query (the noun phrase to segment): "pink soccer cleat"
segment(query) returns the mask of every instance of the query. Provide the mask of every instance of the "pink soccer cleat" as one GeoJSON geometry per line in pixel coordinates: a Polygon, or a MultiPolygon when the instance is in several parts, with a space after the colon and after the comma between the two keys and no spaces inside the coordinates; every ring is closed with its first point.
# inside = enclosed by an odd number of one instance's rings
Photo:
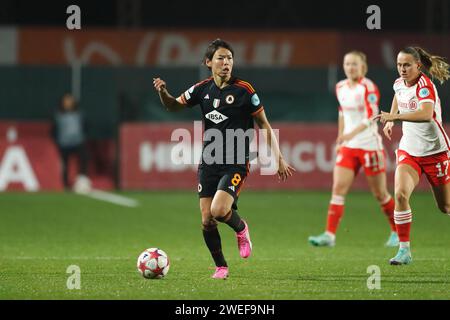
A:
{"type": "Polygon", "coordinates": [[[244,230],[240,231],[242,232],[237,232],[236,235],[238,243],[238,247],[240,252],[240,256],[243,258],[247,258],[251,255],[252,249],[252,244],[250,238],[249,231],[247,223],[243,220],[242,221],[244,222],[245,226],[244,230]]]}
{"type": "Polygon", "coordinates": [[[227,279],[228,275],[228,267],[216,267],[215,273],[213,274],[212,278],[219,279],[227,279]]]}

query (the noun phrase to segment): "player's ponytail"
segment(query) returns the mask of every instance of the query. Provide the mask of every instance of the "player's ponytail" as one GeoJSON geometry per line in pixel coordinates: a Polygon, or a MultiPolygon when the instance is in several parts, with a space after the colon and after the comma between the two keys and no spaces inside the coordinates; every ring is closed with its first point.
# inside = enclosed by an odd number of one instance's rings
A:
{"type": "Polygon", "coordinates": [[[421,47],[408,47],[400,51],[404,53],[413,55],[416,61],[420,62],[422,67],[421,69],[427,73],[432,77],[438,80],[441,84],[450,78],[449,65],[445,60],[445,58],[435,55],[429,53],[421,47]]]}

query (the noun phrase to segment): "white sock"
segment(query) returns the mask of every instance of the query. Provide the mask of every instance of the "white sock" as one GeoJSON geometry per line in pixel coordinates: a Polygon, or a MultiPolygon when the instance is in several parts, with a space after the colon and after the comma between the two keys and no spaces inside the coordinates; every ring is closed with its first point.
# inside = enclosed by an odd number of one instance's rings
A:
{"type": "Polygon", "coordinates": [[[410,248],[410,242],[408,241],[406,242],[399,242],[400,248],[410,248]]]}
{"type": "Polygon", "coordinates": [[[328,231],[324,232],[331,237],[332,241],[335,241],[336,235],[335,234],[328,231]]]}

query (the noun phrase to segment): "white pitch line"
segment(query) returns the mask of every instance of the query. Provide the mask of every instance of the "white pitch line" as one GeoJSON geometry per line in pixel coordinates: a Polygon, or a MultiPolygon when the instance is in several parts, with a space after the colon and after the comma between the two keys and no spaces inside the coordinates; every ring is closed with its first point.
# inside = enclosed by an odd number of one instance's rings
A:
{"type": "MultiPolygon", "coordinates": [[[[132,257],[123,257],[103,256],[97,256],[89,257],[85,256],[61,257],[56,256],[44,257],[21,256],[13,257],[15,256],[11,256],[9,257],[2,257],[3,259],[8,260],[33,260],[37,261],[42,260],[133,260],[136,258],[132,257]]],[[[177,258],[172,258],[169,260],[174,261],[181,261],[182,259],[183,258],[175,257],[177,258]]]]}
{"type": "Polygon", "coordinates": [[[95,199],[108,202],[119,205],[129,207],[135,207],[139,206],[139,202],[137,200],[129,198],[116,194],[99,190],[95,189],[91,189],[89,192],[85,193],[77,193],[95,199]]]}

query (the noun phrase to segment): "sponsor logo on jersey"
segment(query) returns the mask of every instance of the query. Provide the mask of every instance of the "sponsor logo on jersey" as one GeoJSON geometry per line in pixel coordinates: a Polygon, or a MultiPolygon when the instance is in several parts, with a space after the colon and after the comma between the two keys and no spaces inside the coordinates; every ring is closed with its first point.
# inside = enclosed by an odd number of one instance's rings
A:
{"type": "Polygon", "coordinates": [[[214,99],[213,103],[213,107],[216,108],[218,108],[220,104],[220,99],[214,99]]]}
{"type": "Polygon", "coordinates": [[[377,101],[378,99],[376,94],[374,93],[370,93],[372,94],[369,94],[367,98],[369,102],[369,103],[373,104],[377,103],[377,101]]]}
{"type": "Polygon", "coordinates": [[[202,186],[199,182],[198,187],[198,192],[201,192],[202,190],[202,186]]]}
{"type": "Polygon", "coordinates": [[[258,106],[260,104],[260,100],[257,94],[255,93],[251,98],[251,102],[254,106],[258,106]]]}
{"type": "Polygon", "coordinates": [[[234,96],[232,95],[228,95],[225,100],[227,100],[225,101],[229,104],[232,104],[234,101],[234,96]]]}
{"type": "Polygon", "coordinates": [[[430,92],[428,88],[423,88],[419,90],[419,97],[424,98],[430,95],[430,92]]]}
{"type": "Polygon", "coordinates": [[[206,94],[204,98],[205,99],[209,99],[209,94],[206,94]]]}
{"type": "Polygon", "coordinates": [[[410,102],[409,100],[408,106],[410,110],[416,110],[417,108],[417,102],[415,100],[411,100],[410,102]]]}
{"type": "Polygon", "coordinates": [[[234,192],[235,192],[235,186],[229,186],[228,188],[234,192]]]}
{"type": "Polygon", "coordinates": [[[205,115],[205,117],[216,124],[217,124],[227,119],[228,119],[228,117],[215,110],[205,115]]]}

